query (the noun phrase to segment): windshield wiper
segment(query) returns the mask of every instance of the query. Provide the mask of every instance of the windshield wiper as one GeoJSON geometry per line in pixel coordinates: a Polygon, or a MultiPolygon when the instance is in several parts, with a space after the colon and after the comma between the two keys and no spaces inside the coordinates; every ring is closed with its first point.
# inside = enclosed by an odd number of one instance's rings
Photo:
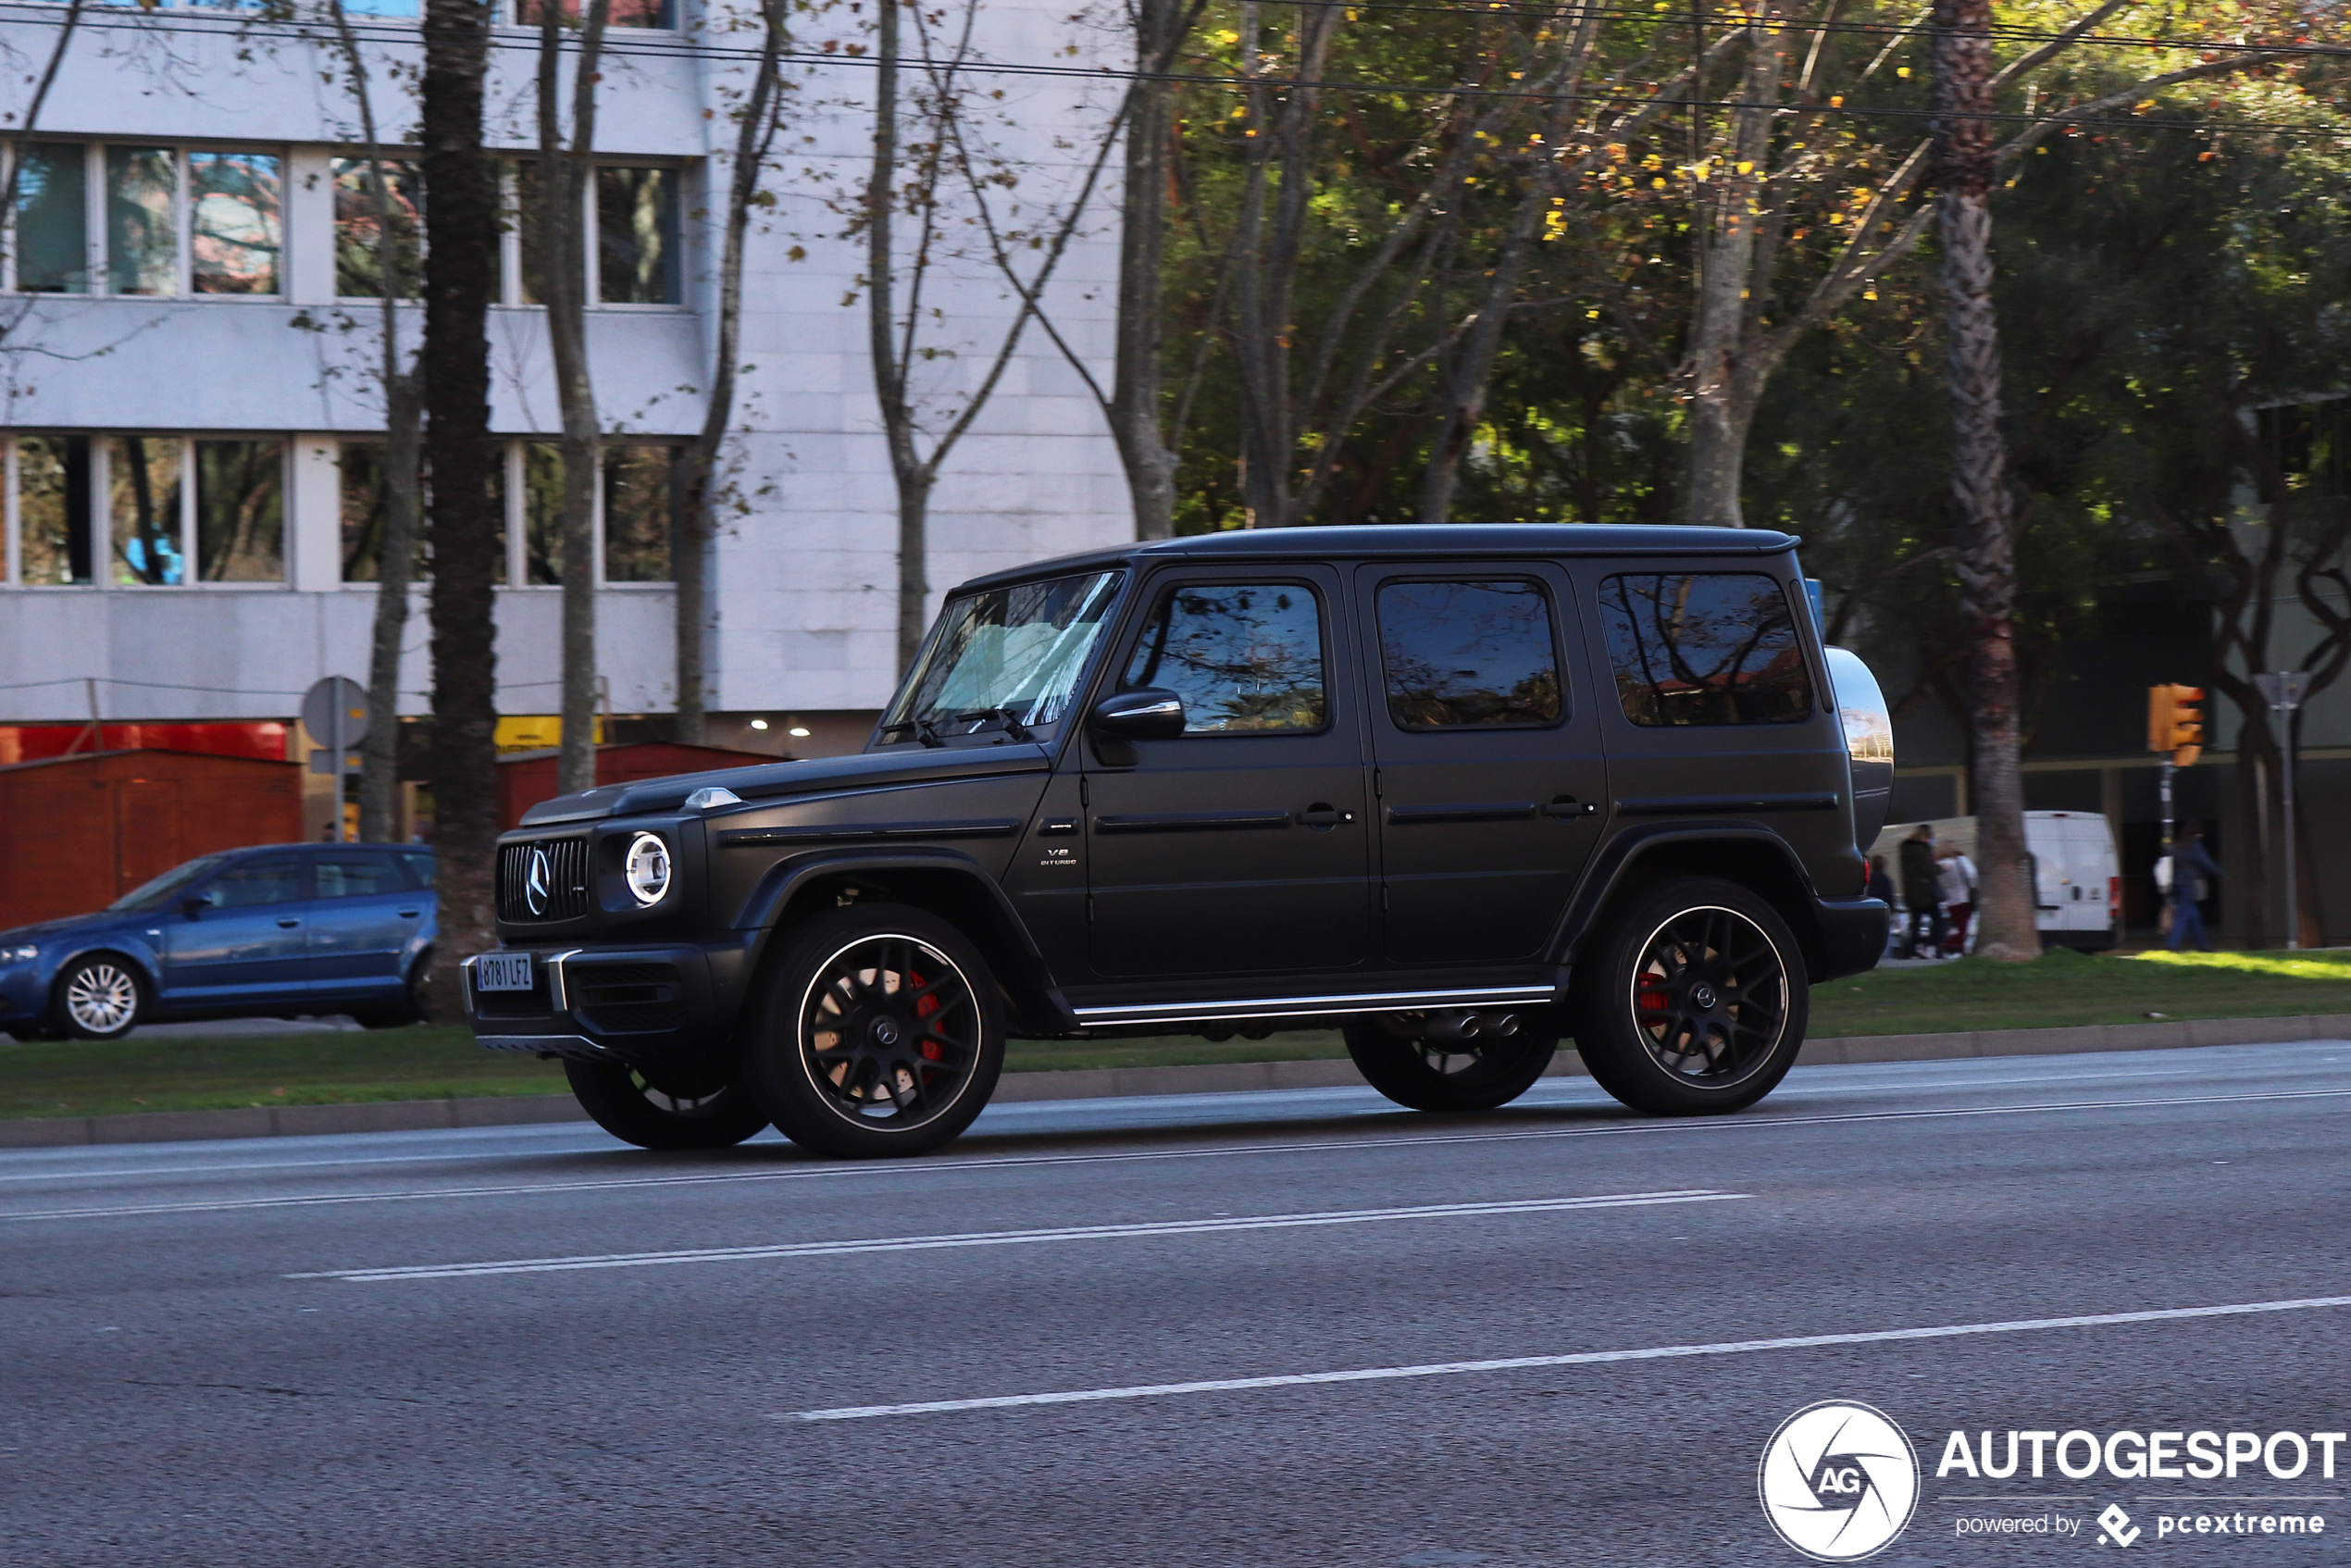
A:
{"type": "Polygon", "coordinates": [[[882,725],[879,733],[886,737],[900,732],[911,731],[914,738],[926,747],[934,749],[944,746],[945,741],[938,733],[934,723],[929,718],[882,725]]]}
{"type": "Polygon", "coordinates": [[[1000,720],[1005,733],[1015,741],[1026,742],[1033,740],[1033,733],[1010,708],[999,706],[980,709],[954,715],[951,722],[970,722],[989,719],[1000,720]]]}

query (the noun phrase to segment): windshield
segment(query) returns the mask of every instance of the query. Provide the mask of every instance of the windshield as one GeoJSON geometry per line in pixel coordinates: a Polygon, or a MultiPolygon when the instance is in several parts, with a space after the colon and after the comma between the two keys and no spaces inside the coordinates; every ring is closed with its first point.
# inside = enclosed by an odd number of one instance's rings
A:
{"type": "Polygon", "coordinates": [[[114,911],[139,911],[158,908],[168,902],[175,892],[218,867],[227,857],[222,854],[213,854],[192,860],[166,872],[116,901],[106,907],[114,911]]]}
{"type": "Polygon", "coordinates": [[[886,716],[879,737],[886,742],[915,741],[934,746],[959,736],[993,732],[1017,742],[1064,717],[1085,661],[1098,640],[1124,574],[1113,571],[1080,575],[975,593],[950,602],[921,656],[886,716]]]}

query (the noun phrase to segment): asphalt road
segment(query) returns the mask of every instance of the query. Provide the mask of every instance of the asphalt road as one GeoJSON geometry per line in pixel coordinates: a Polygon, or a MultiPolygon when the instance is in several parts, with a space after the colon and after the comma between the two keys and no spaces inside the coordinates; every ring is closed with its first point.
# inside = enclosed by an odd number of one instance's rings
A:
{"type": "Polygon", "coordinates": [[[2351,1300],[2345,1230],[2351,1044],[2347,1043],[1802,1069],[1754,1113],[1696,1124],[1631,1118],[1582,1079],[1548,1079],[1520,1106],[1486,1119],[1424,1118],[1355,1090],[1002,1106],[943,1156],[882,1166],[816,1164],[773,1141],[715,1157],[649,1156],[571,1126],[0,1154],[0,1561],[45,1564],[1376,1564],[1797,1563],[1758,1504],[1758,1460],[1780,1423],[1816,1400],[1867,1400],[1902,1425],[1924,1466],[1915,1514],[1878,1563],[2040,1563],[2109,1550],[2092,1518],[2111,1502],[2131,1514],[2134,1553],[2233,1564],[2351,1562],[2351,1454],[2283,1480],[2250,1462],[2233,1481],[1936,1476],[1951,1430],[2337,1432],[2351,1426],[2351,1300]],[[2184,1511],[2320,1513],[2318,1537],[2158,1536],[2158,1517],[2184,1511]],[[1959,1537],[1960,1518],[2071,1521],[2080,1535],[1959,1537]]]}

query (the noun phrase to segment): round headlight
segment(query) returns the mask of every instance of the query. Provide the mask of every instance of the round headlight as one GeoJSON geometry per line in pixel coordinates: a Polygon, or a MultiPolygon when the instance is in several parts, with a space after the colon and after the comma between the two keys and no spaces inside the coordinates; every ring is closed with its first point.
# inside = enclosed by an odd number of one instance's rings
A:
{"type": "Polygon", "coordinates": [[[671,860],[665,842],[656,834],[645,832],[637,835],[629,846],[625,862],[625,879],[632,895],[640,904],[650,906],[663,899],[671,879],[671,860]]]}

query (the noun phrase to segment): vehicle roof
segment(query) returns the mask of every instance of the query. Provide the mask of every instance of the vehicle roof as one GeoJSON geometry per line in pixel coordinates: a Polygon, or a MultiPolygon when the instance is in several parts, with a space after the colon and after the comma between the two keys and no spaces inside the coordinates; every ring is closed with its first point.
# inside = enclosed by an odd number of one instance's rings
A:
{"type": "Polygon", "coordinates": [[[975,577],[952,591],[962,592],[1080,571],[1169,560],[1335,559],[1362,558],[1395,559],[1543,555],[1553,556],[1776,554],[1796,548],[1800,539],[1779,530],[1652,525],[1454,524],[1322,527],[1233,530],[1104,547],[975,577]]]}

